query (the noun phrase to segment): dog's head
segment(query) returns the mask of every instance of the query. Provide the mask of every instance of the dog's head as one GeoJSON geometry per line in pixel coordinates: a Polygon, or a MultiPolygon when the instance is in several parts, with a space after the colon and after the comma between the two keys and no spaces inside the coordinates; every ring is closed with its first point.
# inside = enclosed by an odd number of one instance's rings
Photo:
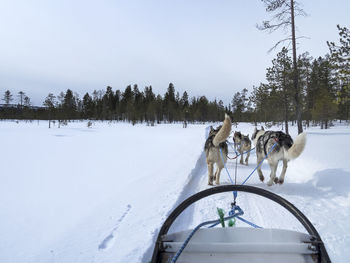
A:
{"type": "Polygon", "coordinates": [[[221,125],[215,129],[211,126],[210,125],[209,138],[211,136],[215,136],[217,134],[221,127],[221,125]]]}
{"type": "Polygon", "coordinates": [[[233,137],[233,141],[236,143],[240,143],[240,142],[242,139],[242,135],[240,131],[235,131],[233,137]]]}

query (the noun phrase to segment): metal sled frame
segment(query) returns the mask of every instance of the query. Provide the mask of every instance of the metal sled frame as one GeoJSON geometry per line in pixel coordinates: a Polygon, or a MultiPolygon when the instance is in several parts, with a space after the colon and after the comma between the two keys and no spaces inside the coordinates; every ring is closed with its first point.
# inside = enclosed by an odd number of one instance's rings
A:
{"type": "MultiPolygon", "coordinates": [[[[196,194],[195,194],[184,201],[178,206],[173,211],[168,217],[161,228],[156,241],[151,262],[152,263],[161,263],[161,253],[165,251],[164,244],[164,238],[167,234],[171,226],[176,219],[187,207],[201,199],[215,194],[234,191],[250,193],[265,197],[279,204],[287,210],[301,223],[312,238],[311,244],[317,249],[316,255],[316,262],[326,263],[331,262],[322,240],[319,234],[315,228],[305,215],[292,204],[285,199],[273,193],[263,189],[251,186],[241,185],[224,185],[207,189],[196,194]]],[[[235,260],[233,256],[232,260],[235,260]]]]}

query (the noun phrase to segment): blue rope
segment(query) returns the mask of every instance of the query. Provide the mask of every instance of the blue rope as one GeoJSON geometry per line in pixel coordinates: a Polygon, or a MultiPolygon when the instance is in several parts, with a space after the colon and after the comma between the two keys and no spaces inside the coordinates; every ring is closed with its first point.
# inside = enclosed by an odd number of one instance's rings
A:
{"type": "MultiPolygon", "coordinates": [[[[221,223],[220,219],[216,220],[213,220],[204,222],[198,225],[193,229],[184,242],[181,247],[175,255],[171,260],[170,263],[175,263],[193,236],[202,226],[206,225],[211,224],[208,228],[212,228],[221,223]]],[[[233,206],[231,211],[229,212],[229,216],[222,219],[225,221],[236,217],[242,221],[253,227],[258,228],[262,228],[246,220],[241,217],[240,216],[244,214],[243,210],[238,206],[233,206]]]]}
{"type": "MultiPolygon", "coordinates": [[[[244,185],[248,180],[251,176],[269,155],[273,150],[277,144],[277,141],[271,148],[269,152],[267,154],[263,159],[254,169],[248,176],[241,185],[244,185]]],[[[223,158],[222,150],[220,147],[220,153],[222,161],[224,164],[224,166],[231,182],[232,185],[233,183],[233,181],[227,168],[223,158]]],[[[242,218],[238,217],[237,218],[246,223],[256,228],[262,228],[242,218]]],[[[233,191],[234,200],[234,204],[235,204],[236,199],[238,195],[237,192],[238,191],[233,191]]]]}
{"type": "MultiPolygon", "coordinates": [[[[271,147],[270,151],[267,154],[263,159],[254,169],[248,176],[241,185],[244,185],[251,176],[263,162],[269,155],[273,150],[277,144],[277,142],[271,147]]],[[[220,151],[220,155],[225,168],[231,182],[231,184],[234,184],[229,172],[223,158],[222,150],[223,149],[219,148],[220,151]]],[[[234,197],[237,197],[237,193],[238,192],[234,191],[234,197]]]]}
{"type": "MultiPolygon", "coordinates": [[[[248,180],[251,176],[269,155],[277,145],[277,141],[271,148],[269,152],[267,154],[263,159],[254,169],[248,176],[241,185],[244,185],[248,180]]],[[[220,155],[225,168],[231,182],[232,185],[233,183],[233,181],[228,170],[223,157],[222,150],[220,147],[220,155]]],[[[237,218],[246,223],[256,228],[263,228],[259,226],[258,226],[253,223],[246,220],[238,216],[237,217],[237,218]]],[[[237,197],[237,191],[233,191],[234,201],[234,205],[237,197]]],[[[233,206],[233,207],[230,213],[231,213],[236,210],[234,210],[236,206],[233,206]]]]}
{"type": "MultiPolygon", "coordinates": [[[[237,217],[244,214],[243,210],[238,206],[234,205],[229,213],[229,215],[230,216],[226,218],[224,218],[224,221],[231,218],[228,218],[231,217],[232,219],[232,215],[234,217],[237,217]]],[[[221,223],[220,219],[219,221],[208,227],[208,228],[212,228],[221,223]]]]}
{"type": "Polygon", "coordinates": [[[234,183],[227,168],[226,163],[224,161],[222,150],[223,149],[219,148],[220,152],[220,154],[222,161],[224,165],[224,169],[225,168],[231,182],[231,184],[235,184],[234,183]]]}
{"type": "Polygon", "coordinates": [[[235,159],[236,158],[240,156],[240,155],[245,154],[254,150],[255,150],[256,147],[254,147],[251,149],[242,153],[243,154],[238,153],[234,147],[233,147],[231,143],[227,141],[227,142],[231,147],[234,151],[236,155],[235,159]]]}
{"type": "Polygon", "coordinates": [[[267,160],[268,155],[270,154],[277,144],[277,141],[271,148],[267,155],[263,158],[263,159],[254,169],[248,176],[244,181],[242,184],[243,186],[251,176],[263,162],[266,158],[267,160]]]}
{"type": "MultiPolygon", "coordinates": [[[[256,170],[263,162],[269,155],[275,147],[277,145],[277,141],[271,148],[270,150],[260,163],[259,163],[243,182],[242,185],[244,185],[251,176],[256,170]]],[[[224,161],[223,155],[222,153],[222,149],[220,148],[219,147],[220,151],[221,158],[227,173],[231,182],[231,184],[234,184],[229,172],[224,161]]],[[[255,149],[255,146],[254,148],[246,152],[244,153],[246,153],[255,149]]],[[[232,148],[232,146],[228,141],[228,143],[232,148]]],[[[236,153],[237,153],[235,149],[233,148],[235,152],[236,153]]],[[[237,157],[240,155],[235,156],[237,157]]]]}
{"type": "Polygon", "coordinates": [[[237,216],[237,220],[238,219],[255,228],[263,228],[259,226],[251,222],[250,222],[243,218],[239,216],[237,216]]]}
{"type": "Polygon", "coordinates": [[[239,216],[244,214],[243,210],[238,206],[234,205],[232,205],[232,208],[230,212],[229,213],[230,216],[236,214],[236,211],[238,211],[238,213],[242,213],[241,214],[237,216],[237,218],[251,226],[255,228],[263,228],[259,226],[254,224],[254,223],[247,221],[249,220],[244,219],[241,217],[239,216]]]}
{"type": "MultiPolygon", "coordinates": [[[[237,156],[238,156],[238,152],[236,151],[235,147],[232,146],[230,142],[227,141],[227,142],[231,147],[234,151],[236,155],[237,156]]],[[[235,146],[235,143],[234,144],[235,146]]]]}
{"type": "MultiPolygon", "coordinates": [[[[209,228],[221,223],[220,219],[216,220],[213,220],[204,222],[196,226],[189,235],[184,242],[179,250],[175,255],[170,262],[171,263],[175,263],[189,242],[190,240],[196,232],[200,228],[205,225],[212,224],[209,228]]],[[[238,212],[231,215],[222,219],[225,221],[241,215],[243,215],[243,211],[237,206],[237,209],[236,209],[238,212]]]]}
{"type": "MultiPolygon", "coordinates": [[[[227,168],[226,163],[225,164],[222,152],[222,150],[223,149],[219,148],[220,152],[220,154],[222,161],[224,165],[224,167],[228,175],[232,185],[233,183],[234,185],[234,183],[227,168]]],[[[237,197],[237,191],[233,191],[234,203],[237,197]]]]}

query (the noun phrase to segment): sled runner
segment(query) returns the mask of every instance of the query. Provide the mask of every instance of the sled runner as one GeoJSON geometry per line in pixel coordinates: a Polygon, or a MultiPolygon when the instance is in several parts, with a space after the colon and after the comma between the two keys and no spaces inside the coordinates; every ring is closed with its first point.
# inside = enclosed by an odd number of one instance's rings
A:
{"type": "MultiPolygon", "coordinates": [[[[160,230],[155,246],[151,263],[162,263],[171,262],[184,263],[191,262],[191,263],[204,262],[211,263],[218,262],[222,263],[231,262],[247,262],[251,263],[260,262],[267,262],[271,263],[284,262],[331,262],[324,245],[316,229],[303,213],[298,210],[295,206],[283,198],[275,194],[260,188],[242,185],[226,185],[210,188],[200,192],[190,197],[181,203],[168,217],[160,230]],[[203,198],[216,194],[231,191],[245,192],[260,195],[277,203],[290,212],[304,227],[308,234],[295,231],[279,229],[235,227],[228,227],[224,228],[218,227],[209,228],[203,225],[215,224],[216,220],[205,222],[198,226],[194,229],[168,234],[169,229],[175,220],[187,207],[203,198]]],[[[231,218],[239,218],[244,213],[239,207],[232,203],[233,207],[232,213],[229,214],[231,218]]]]}

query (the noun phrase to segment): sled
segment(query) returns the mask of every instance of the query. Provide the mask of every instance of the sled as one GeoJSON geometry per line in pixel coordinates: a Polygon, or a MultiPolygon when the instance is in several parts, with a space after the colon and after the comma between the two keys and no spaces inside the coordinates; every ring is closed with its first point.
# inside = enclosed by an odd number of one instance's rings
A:
{"type": "Polygon", "coordinates": [[[273,263],[282,262],[286,263],[293,262],[319,262],[324,263],[331,262],[320,236],[315,228],[305,215],[292,204],[283,198],[273,193],[263,189],[255,187],[242,185],[225,185],[211,188],[200,192],[190,197],[181,203],[168,217],[161,228],[156,241],[151,262],[154,263],[163,263],[174,262],[174,256],[177,255],[176,263],[195,263],[199,262],[204,263],[212,263],[217,262],[224,263],[233,262],[248,263],[263,262],[273,263]],[[281,229],[256,228],[240,227],[228,227],[224,228],[218,227],[211,228],[205,227],[200,228],[193,234],[193,229],[168,234],[169,229],[175,220],[187,207],[203,198],[216,194],[230,191],[245,192],[259,195],[276,202],[290,212],[303,226],[307,233],[281,229]],[[190,239],[184,249],[183,245],[186,239],[190,239]],[[183,249],[182,254],[178,255],[180,249],[183,249]],[[189,238],[192,232],[193,236],[189,238]]]}

